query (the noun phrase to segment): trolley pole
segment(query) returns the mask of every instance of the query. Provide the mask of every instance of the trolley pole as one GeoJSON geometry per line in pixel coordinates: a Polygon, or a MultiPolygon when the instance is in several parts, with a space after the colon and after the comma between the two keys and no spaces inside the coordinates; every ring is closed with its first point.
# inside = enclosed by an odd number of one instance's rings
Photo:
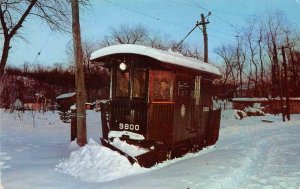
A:
{"type": "Polygon", "coordinates": [[[76,94],[76,103],[77,115],[76,113],[77,119],[77,142],[79,146],[83,146],[87,143],[86,124],[86,117],[85,102],[86,100],[84,76],[83,65],[83,57],[81,43],[79,15],[79,9],[78,0],[73,0],[71,1],[72,7],[72,22],[73,44],[74,51],[75,65],[75,72],[76,94]]]}

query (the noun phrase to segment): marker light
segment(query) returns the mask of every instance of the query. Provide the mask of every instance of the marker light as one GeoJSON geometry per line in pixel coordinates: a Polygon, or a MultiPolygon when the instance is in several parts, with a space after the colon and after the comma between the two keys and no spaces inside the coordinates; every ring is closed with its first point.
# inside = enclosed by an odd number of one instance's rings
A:
{"type": "Polygon", "coordinates": [[[122,71],[126,70],[127,66],[123,61],[122,63],[120,63],[119,67],[122,71]]]}

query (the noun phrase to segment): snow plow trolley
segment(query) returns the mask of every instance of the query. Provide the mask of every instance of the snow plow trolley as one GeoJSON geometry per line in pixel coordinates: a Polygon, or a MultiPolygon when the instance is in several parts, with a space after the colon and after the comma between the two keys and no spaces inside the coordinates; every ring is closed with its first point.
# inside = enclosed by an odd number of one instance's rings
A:
{"type": "Polygon", "coordinates": [[[215,144],[218,139],[220,123],[220,117],[221,109],[212,109],[212,81],[220,76],[220,71],[212,65],[190,57],[186,57],[180,54],[170,51],[164,51],[145,46],[129,44],[123,44],[103,48],[92,53],[91,58],[93,62],[109,69],[110,71],[110,99],[106,102],[101,104],[101,110],[103,138],[101,140],[102,145],[114,150],[127,157],[131,163],[136,162],[144,167],[150,167],[159,162],[169,159],[182,156],[188,152],[195,152],[200,150],[204,147],[215,144]],[[143,149],[145,153],[134,155],[130,155],[114,144],[116,139],[120,140],[143,149]]]}

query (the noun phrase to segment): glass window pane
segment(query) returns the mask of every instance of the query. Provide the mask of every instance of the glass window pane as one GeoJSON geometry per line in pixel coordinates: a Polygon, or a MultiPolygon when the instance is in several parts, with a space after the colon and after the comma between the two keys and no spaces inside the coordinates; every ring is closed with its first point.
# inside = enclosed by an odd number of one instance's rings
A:
{"type": "Polygon", "coordinates": [[[173,80],[173,73],[168,71],[152,71],[151,77],[152,89],[153,90],[152,95],[152,99],[156,101],[172,101],[173,80]]]}
{"type": "Polygon", "coordinates": [[[133,88],[133,97],[145,97],[146,95],[146,89],[145,87],[146,83],[145,78],[146,80],[146,71],[142,69],[136,69],[138,70],[134,70],[133,88]]]}
{"type": "Polygon", "coordinates": [[[129,74],[128,70],[127,72],[122,72],[118,70],[117,72],[116,85],[116,96],[119,97],[128,97],[129,95],[129,74]]]}

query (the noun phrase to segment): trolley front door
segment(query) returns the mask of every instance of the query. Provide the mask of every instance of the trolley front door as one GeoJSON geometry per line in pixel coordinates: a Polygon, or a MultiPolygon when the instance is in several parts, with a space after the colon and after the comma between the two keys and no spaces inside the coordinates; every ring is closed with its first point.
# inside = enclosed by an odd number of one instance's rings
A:
{"type": "Polygon", "coordinates": [[[192,91],[194,87],[193,77],[180,75],[176,75],[176,85],[174,90],[175,96],[175,131],[176,135],[175,137],[178,141],[181,140],[188,138],[192,128],[191,123],[191,108],[193,99],[192,96],[192,91]]]}

